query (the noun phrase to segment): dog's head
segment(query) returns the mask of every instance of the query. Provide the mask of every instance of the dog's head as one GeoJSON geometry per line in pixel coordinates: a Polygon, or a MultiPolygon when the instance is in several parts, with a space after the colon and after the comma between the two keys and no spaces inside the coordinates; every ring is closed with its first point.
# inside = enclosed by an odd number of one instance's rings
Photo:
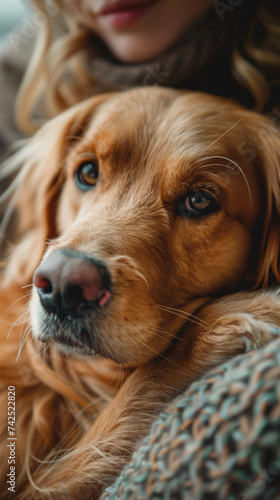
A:
{"type": "Polygon", "coordinates": [[[261,287],[279,280],[280,140],[275,126],[267,119],[241,109],[222,99],[198,93],[187,93],[165,89],[149,88],[93,98],[75,107],[47,124],[32,140],[25,153],[26,160],[15,195],[14,203],[18,208],[18,225],[21,240],[10,257],[9,274],[26,281],[35,269],[31,311],[34,337],[46,342],[55,342],[62,351],[91,356],[96,353],[133,366],[147,361],[166,350],[180,330],[205,299],[247,288],[261,287]],[[48,243],[42,263],[38,266],[46,239],[48,243]]]}

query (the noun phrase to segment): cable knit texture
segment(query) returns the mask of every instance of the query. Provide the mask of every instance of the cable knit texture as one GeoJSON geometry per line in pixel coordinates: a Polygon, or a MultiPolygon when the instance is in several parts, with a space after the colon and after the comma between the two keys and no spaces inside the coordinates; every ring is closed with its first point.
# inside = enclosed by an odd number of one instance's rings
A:
{"type": "MultiPolygon", "coordinates": [[[[153,425],[150,433],[141,444],[130,463],[124,470],[113,486],[108,488],[102,496],[102,500],[157,500],[280,500],[280,340],[277,339],[261,350],[238,356],[205,375],[201,380],[195,383],[183,394],[173,401],[153,425]]],[[[280,329],[274,329],[275,334],[279,337],[280,329]]]]}

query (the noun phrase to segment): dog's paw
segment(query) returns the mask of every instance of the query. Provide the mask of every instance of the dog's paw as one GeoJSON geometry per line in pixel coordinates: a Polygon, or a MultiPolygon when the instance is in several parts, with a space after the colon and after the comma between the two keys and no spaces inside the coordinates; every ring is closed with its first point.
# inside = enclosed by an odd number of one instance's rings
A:
{"type": "Polygon", "coordinates": [[[250,313],[240,313],[238,314],[229,314],[221,318],[212,330],[212,336],[217,337],[224,343],[224,348],[229,349],[233,352],[238,353],[247,352],[251,350],[261,348],[278,336],[280,338],[280,327],[263,320],[250,313]]]}
{"type": "Polygon", "coordinates": [[[277,290],[270,292],[260,292],[240,293],[222,298],[213,303],[205,308],[201,317],[204,323],[208,327],[205,332],[205,327],[198,343],[198,348],[207,354],[207,359],[216,362],[224,360],[234,355],[243,353],[255,349],[261,348],[278,336],[280,336],[280,295],[277,290]]]}

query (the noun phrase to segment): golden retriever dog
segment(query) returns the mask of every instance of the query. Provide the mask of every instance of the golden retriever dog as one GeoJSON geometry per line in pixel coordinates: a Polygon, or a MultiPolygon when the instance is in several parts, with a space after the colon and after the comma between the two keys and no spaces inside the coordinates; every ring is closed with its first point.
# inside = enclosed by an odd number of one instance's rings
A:
{"type": "Polygon", "coordinates": [[[113,93],[91,98],[50,121],[3,167],[3,176],[19,171],[4,198],[8,203],[2,226],[5,243],[1,280],[1,343],[0,360],[1,396],[1,498],[34,499],[97,499],[129,460],[140,438],[147,433],[153,419],[168,401],[213,366],[239,353],[263,346],[272,339],[270,324],[280,326],[279,264],[280,172],[280,137],[273,121],[243,109],[221,98],[197,93],[155,88],[141,88],[121,93],[113,93]]]}

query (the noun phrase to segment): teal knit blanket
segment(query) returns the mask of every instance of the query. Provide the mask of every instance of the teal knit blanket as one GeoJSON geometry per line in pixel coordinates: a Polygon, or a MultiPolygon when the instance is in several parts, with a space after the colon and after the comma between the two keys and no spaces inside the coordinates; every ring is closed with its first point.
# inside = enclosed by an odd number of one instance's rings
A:
{"type": "Polygon", "coordinates": [[[132,459],[112,486],[106,489],[102,500],[232,500],[280,500],[280,342],[279,338],[280,330],[274,329],[278,338],[263,349],[236,357],[208,373],[200,380],[192,385],[163,411],[152,427],[150,433],[140,444],[132,459]]]}

